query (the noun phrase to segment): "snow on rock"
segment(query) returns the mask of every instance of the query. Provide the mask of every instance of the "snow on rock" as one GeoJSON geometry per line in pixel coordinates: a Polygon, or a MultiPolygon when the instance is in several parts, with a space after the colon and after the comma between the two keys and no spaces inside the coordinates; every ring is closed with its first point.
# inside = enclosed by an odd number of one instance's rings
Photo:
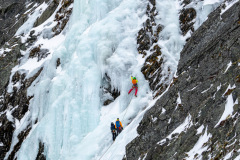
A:
{"type": "Polygon", "coordinates": [[[184,159],[188,160],[201,159],[202,155],[203,152],[207,150],[208,146],[204,146],[204,143],[208,142],[209,138],[210,138],[213,136],[209,133],[208,135],[207,131],[207,127],[205,130],[205,133],[199,137],[198,141],[197,142],[193,148],[188,152],[185,154],[189,155],[184,159]],[[197,157],[195,156],[196,154],[197,156],[197,157]]]}
{"type": "Polygon", "coordinates": [[[204,128],[204,125],[201,125],[197,130],[197,134],[201,134],[204,128]]]}
{"type": "Polygon", "coordinates": [[[182,132],[184,132],[193,125],[193,123],[191,119],[192,118],[190,114],[189,114],[181,125],[180,125],[170,134],[164,139],[157,143],[158,144],[160,145],[165,143],[166,142],[166,138],[167,139],[171,140],[172,139],[172,135],[174,134],[178,134],[182,132]]]}
{"type": "Polygon", "coordinates": [[[195,0],[193,1],[185,7],[188,8],[194,8],[196,11],[197,12],[195,21],[194,25],[194,29],[196,30],[200,27],[202,23],[208,19],[208,15],[214,10],[221,4],[223,4],[221,3],[225,1],[223,0],[211,0],[197,1],[195,0]]]}
{"type": "Polygon", "coordinates": [[[231,152],[227,153],[227,154],[224,158],[224,160],[228,160],[232,157],[233,151],[233,149],[231,152]]]}
{"type": "MultiPolygon", "coordinates": [[[[230,95],[228,95],[226,102],[224,111],[220,119],[216,125],[214,126],[216,127],[224,120],[228,118],[228,117],[232,115],[233,111],[233,106],[238,103],[238,101],[237,99],[234,103],[233,101],[233,97],[231,93],[230,95]]],[[[224,95],[225,95],[228,90],[231,89],[235,88],[236,87],[235,85],[232,87],[229,85],[224,95]]]]}
{"type": "Polygon", "coordinates": [[[231,60],[227,66],[226,70],[223,72],[226,73],[231,66],[232,64],[231,60]]]}
{"type": "MultiPolygon", "coordinates": [[[[35,8],[33,13],[29,15],[28,20],[20,27],[16,33],[16,35],[19,35],[23,33],[26,34],[32,29],[34,24],[38,17],[40,17],[41,13],[42,13],[47,9],[48,5],[48,4],[44,2],[45,3],[43,3],[39,6],[36,8],[35,8]]],[[[32,7],[36,7],[36,3],[35,5],[32,7]]],[[[31,9],[28,11],[27,11],[28,13],[31,9]]]]}
{"type": "Polygon", "coordinates": [[[232,1],[227,1],[224,3],[225,5],[224,9],[222,10],[220,14],[221,14],[221,15],[234,5],[236,3],[240,1],[238,0],[230,0],[232,1]]]}
{"type": "Polygon", "coordinates": [[[180,92],[178,92],[177,104],[175,108],[175,111],[177,109],[180,104],[181,106],[181,101],[180,92]]]}

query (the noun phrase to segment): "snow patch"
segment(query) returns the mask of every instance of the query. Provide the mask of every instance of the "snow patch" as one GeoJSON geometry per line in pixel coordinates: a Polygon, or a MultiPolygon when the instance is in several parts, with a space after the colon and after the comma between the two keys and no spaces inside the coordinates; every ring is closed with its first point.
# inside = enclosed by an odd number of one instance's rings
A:
{"type": "Polygon", "coordinates": [[[178,92],[177,104],[175,108],[176,111],[177,109],[179,104],[181,104],[181,101],[180,92],[178,92]]]}
{"type": "Polygon", "coordinates": [[[7,110],[6,113],[7,119],[12,122],[14,122],[14,118],[11,113],[11,111],[7,110]]]}
{"type": "Polygon", "coordinates": [[[213,85],[212,83],[211,86],[207,89],[201,92],[202,94],[208,91],[213,85]]]}
{"type": "Polygon", "coordinates": [[[209,134],[207,133],[207,129],[206,127],[204,135],[200,136],[197,142],[193,148],[188,152],[186,154],[189,156],[185,158],[187,159],[185,160],[201,159],[202,157],[202,155],[201,154],[205,151],[207,150],[208,146],[203,145],[207,142],[208,142],[209,138],[213,137],[212,136],[209,132],[209,134]],[[196,153],[199,156],[195,157],[196,153]]]}
{"type": "Polygon", "coordinates": [[[224,71],[224,75],[232,65],[232,62],[230,61],[227,66],[226,70],[224,71]]]}
{"type": "Polygon", "coordinates": [[[230,152],[226,154],[228,155],[225,156],[223,160],[227,160],[231,158],[233,154],[233,150],[230,152]]]}
{"type": "Polygon", "coordinates": [[[221,15],[234,5],[236,3],[240,1],[238,0],[233,0],[231,1],[226,1],[225,3],[226,7],[221,11],[220,15],[221,15]]]}
{"type": "Polygon", "coordinates": [[[162,111],[161,114],[164,114],[166,111],[166,109],[162,107],[162,111]]]}
{"type": "Polygon", "coordinates": [[[202,1],[193,1],[185,7],[188,8],[194,8],[196,11],[197,12],[194,25],[194,29],[196,30],[200,27],[202,23],[208,19],[208,15],[220,5],[224,0],[206,0],[202,1]]]}
{"type": "Polygon", "coordinates": [[[204,128],[204,125],[201,125],[197,130],[197,134],[201,134],[204,128]]]}
{"type": "Polygon", "coordinates": [[[190,114],[189,114],[181,125],[180,125],[170,134],[164,139],[158,142],[157,144],[161,145],[166,142],[167,137],[170,141],[172,139],[172,135],[177,133],[186,132],[188,128],[189,129],[193,124],[191,118],[192,118],[190,114]]]}
{"type": "MultiPolygon", "coordinates": [[[[37,7],[31,15],[29,15],[28,19],[18,30],[15,35],[19,35],[23,33],[26,34],[32,29],[34,24],[38,17],[40,17],[41,14],[47,9],[48,5],[48,3],[47,5],[44,1],[44,3],[37,7]]],[[[28,10],[27,12],[29,12],[28,10]]]]}
{"type": "Polygon", "coordinates": [[[224,120],[228,118],[228,117],[232,115],[233,111],[233,106],[238,103],[237,99],[234,103],[233,100],[232,94],[230,94],[227,98],[225,106],[225,109],[220,119],[216,125],[214,126],[216,127],[224,120]]]}

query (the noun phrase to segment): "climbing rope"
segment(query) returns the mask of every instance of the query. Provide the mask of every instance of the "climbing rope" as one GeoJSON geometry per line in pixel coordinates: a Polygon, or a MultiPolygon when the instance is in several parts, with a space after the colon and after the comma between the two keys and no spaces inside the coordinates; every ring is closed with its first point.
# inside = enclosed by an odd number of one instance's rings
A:
{"type": "MultiPolygon", "coordinates": [[[[125,112],[123,116],[122,121],[124,121],[124,118],[126,114],[129,107],[129,105],[131,102],[133,96],[131,96],[131,97],[128,104],[125,112]]],[[[107,152],[113,144],[115,142],[113,142],[104,153],[100,158],[99,160],[103,159],[102,158],[107,152]]]]}
{"type": "Polygon", "coordinates": [[[100,158],[99,160],[103,159],[102,158],[107,152],[113,144],[115,142],[113,142],[104,153],[100,158]]]}

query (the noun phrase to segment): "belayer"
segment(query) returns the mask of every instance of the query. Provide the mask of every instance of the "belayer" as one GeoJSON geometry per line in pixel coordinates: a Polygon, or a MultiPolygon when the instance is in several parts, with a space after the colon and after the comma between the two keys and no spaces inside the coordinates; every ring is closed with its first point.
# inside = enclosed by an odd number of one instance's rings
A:
{"type": "Polygon", "coordinates": [[[113,141],[115,141],[117,135],[116,132],[116,128],[113,122],[111,124],[110,130],[111,129],[113,141]]]}
{"type": "Polygon", "coordinates": [[[121,121],[120,122],[118,117],[115,123],[115,127],[117,130],[117,135],[119,135],[123,129],[123,127],[121,121]]]}
{"type": "Polygon", "coordinates": [[[133,85],[131,89],[130,89],[128,93],[129,95],[134,88],[135,88],[135,97],[137,97],[138,85],[137,84],[138,80],[134,77],[131,76],[131,78],[133,85]]]}

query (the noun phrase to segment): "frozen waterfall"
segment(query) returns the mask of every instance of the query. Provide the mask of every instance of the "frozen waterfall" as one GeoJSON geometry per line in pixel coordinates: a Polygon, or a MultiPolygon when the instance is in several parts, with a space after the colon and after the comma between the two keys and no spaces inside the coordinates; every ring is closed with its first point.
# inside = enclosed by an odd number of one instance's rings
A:
{"type": "MultiPolygon", "coordinates": [[[[16,155],[19,160],[31,160],[35,159],[38,152],[38,146],[39,142],[44,143],[44,150],[47,160],[88,160],[92,159],[113,160],[118,160],[122,159],[125,153],[125,146],[138,135],[136,129],[146,110],[154,104],[149,86],[141,71],[144,60],[137,50],[136,36],[146,18],[146,7],[148,2],[143,0],[74,0],[73,13],[65,33],[51,39],[42,41],[43,45],[50,47],[56,40],[60,41],[58,45],[54,45],[53,53],[43,62],[36,68],[44,67],[41,74],[28,91],[29,96],[35,95],[30,104],[30,110],[18,124],[14,133],[13,144],[10,151],[18,141],[17,135],[31,123],[32,129],[16,155]],[[111,86],[119,91],[121,94],[114,102],[107,106],[102,106],[100,88],[103,84],[103,78],[106,73],[111,79],[111,86]],[[123,124],[124,129],[113,144],[110,129],[110,123],[115,121],[119,117],[123,124]],[[137,98],[133,96],[133,91],[130,95],[126,94],[131,87],[130,75],[136,76],[139,82],[139,90],[137,98]],[[60,67],[56,67],[56,62],[59,58],[61,62],[60,67]]],[[[166,58],[167,63],[174,72],[176,70],[180,52],[185,42],[185,38],[181,36],[178,17],[180,5],[178,0],[161,0],[157,2],[157,8],[160,14],[158,22],[165,27],[160,36],[162,37],[158,42],[161,47],[166,58]]],[[[15,70],[24,68],[24,64],[20,64],[15,70]]],[[[42,24],[38,29],[40,30],[46,24],[42,24]]]]}

